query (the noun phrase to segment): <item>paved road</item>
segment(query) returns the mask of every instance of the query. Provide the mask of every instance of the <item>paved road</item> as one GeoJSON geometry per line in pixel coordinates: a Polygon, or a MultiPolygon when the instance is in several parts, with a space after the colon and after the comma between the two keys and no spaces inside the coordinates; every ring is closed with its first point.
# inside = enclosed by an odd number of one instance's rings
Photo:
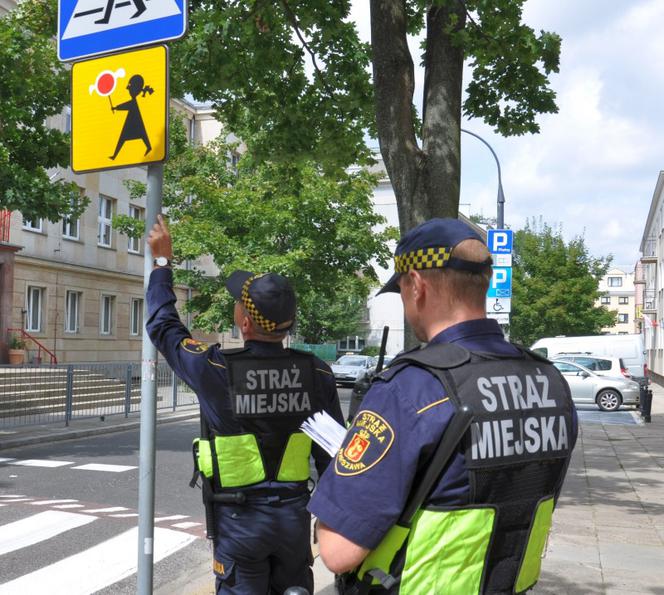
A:
{"type": "MultiPolygon", "coordinates": [[[[136,592],[136,563],[137,557],[139,430],[132,430],[75,440],[1,451],[0,463],[0,595],[29,595],[47,590],[49,594],[66,595],[97,593],[108,595],[131,594],[136,592]]],[[[210,565],[211,553],[204,532],[204,522],[200,491],[188,487],[192,469],[191,444],[199,429],[197,419],[157,426],[155,508],[155,553],[154,588],[159,591],[186,575],[189,569],[210,565]]],[[[341,389],[342,407],[347,412],[350,390],[341,389]]]]}

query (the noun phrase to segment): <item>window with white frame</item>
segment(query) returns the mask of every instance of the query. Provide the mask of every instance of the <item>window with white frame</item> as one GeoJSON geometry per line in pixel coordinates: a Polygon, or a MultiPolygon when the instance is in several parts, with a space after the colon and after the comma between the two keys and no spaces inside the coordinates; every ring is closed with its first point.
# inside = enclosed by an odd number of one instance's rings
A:
{"type": "Polygon", "coordinates": [[[601,299],[601,304],[604,305],[610,305],[611,301],[611,297],[609,296],[602,296],[601,299]]]}
{"type": "Polygon", "coordinates": [[[621,287],[623,283],[622,284],[623,280],[622,277],[608,277],[608,286],[611,287],[621,287]]]}
{"type": "Polygon", "coordinates": [[[628,323],[628,319],[629,315],[626,313],[619,313],[618,316],[618,323],[628,323]]]}
{"type": "Polygon", "coordinates": [[[100,333],[103,335],[111,335],[113,328],[113,322],[114,310],[115,296],[107,295],[102,295],[101,300],[100,323],[100,333]]]}
{"type": "MultiPolygon", "coordinates": [[[[128,251],[134,253],[140,253],[141,239],[140,237],[128,237],[128,251]]],[[[129,216],[137,220],[143,220],[143,210],[142,208],[131,205],[129,207],[129,216]]]]}
{"type": "Polygon", "coordinates": [[[43,307],[44,289],[40,287],[28,286],[26,300],[26,330],[33,332],[41,332],[43,323],[43,307]]]}
{"type": "Polygon", "coordinates": [[[231,328],[231,337],[234,339],[238,339],[240,335],[239,329],[237,325],[233,324],[233,325],[231,328]]]}
{"type": "Polygon", "coordinates": [[[338,349],[341,351],[358,351],[362,350],[365,346],[365,339],[357,336],[350,336],[343,339],[338,342],[338,349]]]}
{"type": "Polygon", "coordinates": [[[42,218],[33,219],[29,219],[23,218],[23,229],[28,231],[39,232],[43,231],[42,218]]]}
{"type": "Polygon", "coordinates": [[[98,226],[98,245],[106,247],[111,247],[112,235],[113,199],[102,195],[100,195],[99,205],[98,226]]]}
{"type": "Polygon", "coordinates": [[[81,293],[74,291],[66,291],[65,304],[65,332],[70,333],[78,333],[80,329],[79,325],[80,315],[80,311],[81,293]]]}
{"type": "MultiPolygon", "coordinates": [[[[63,224],[62,229],[62,233],[64,238],[68,239],[79,240],[79,219],[74,217],[65,217],[62,221],[63,224]]],[[[77,198],[77,197],[72,196],[70,203],[71,206],[73,206],[77,198]]]]}
{"type": "Polygon", "coordinates": [[[619,296],[618,299],[618,304],[621,305],[627,305],[629,302],[629,297],[627,296],[619,296]]]}
{"type": "Polygon", "coordinates": [[[143,322],[143,299],[139,298],[131,298],[130,321],[130,335],[135,336],[142,334],[143,322]]]}

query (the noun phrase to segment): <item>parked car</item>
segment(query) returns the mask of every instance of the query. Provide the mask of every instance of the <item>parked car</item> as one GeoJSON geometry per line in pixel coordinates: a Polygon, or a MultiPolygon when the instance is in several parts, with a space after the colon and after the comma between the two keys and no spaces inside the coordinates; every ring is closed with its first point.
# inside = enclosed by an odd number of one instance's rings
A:
{"type": "Polygon", "coordinates": [[[603,376],[571,361],[557,360],[552,363],[562,374],[569,385],[573,401],[579,404],[595,403],[603,411],[616,411],[623,405],[638,405],[640,392],[639,384],[632,380],[622,377],[603,376]]]}
{"type": "Polygon", "coordinates": [[[377,359],[372,356],[347,354],[340,357],[331,366],[337,385],[344,386],[353,386],[359,377],[371,369],[375,367],[377,359]]]}
{"type": "Polygon", "coordinates": [[[632,375],[627,368],[622,358],[609,356],[601,356],[592,354],[574,353],[561,353],[552,358],[553,361],[560,360],[570,361],[578,364],[600,375],[605,376],[623,377],[634,380],[632,375]]]}
{"type": "MultiPolygon", "coordinates": [[[[348,423],[352,421],[359,410],[364,397],[370,386],[372,379],[374,375],[378,359],[376,356],[374,366],[358,377],[353,387],[351,395],[347,419],[348,423]]],[[[387,367],[394,358],[396,356],[388,355],[384,355],[383,368],[387,367]]]]}
{"type": "Polygon", "coordinates": [[[531,347],[532,350],[550,359],[562,353],[592,354],[598,356],[608,356],[621,358],[634,379],[642,385],[646,385],[650,383],[649,373],[646,358],[643,336],[639,334],[626,334],[622,335],[596,335],[572,337],[563,336],[538,339],[531,347]]]}

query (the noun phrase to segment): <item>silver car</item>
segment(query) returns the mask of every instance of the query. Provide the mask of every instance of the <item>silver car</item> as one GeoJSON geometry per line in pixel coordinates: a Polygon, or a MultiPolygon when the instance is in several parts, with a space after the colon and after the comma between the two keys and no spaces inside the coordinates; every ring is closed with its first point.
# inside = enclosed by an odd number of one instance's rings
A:
{"type": "Polygon", "coordinates": [[[330,366],[334,375],[337,384],[343,386],[353,386],[359,377],[369,370],[375,367],[377,359],[371,356],[347,354],[342,356],[330,366]]]}
{"type": "Polygon", "coordinates": [[[638,383],[624,377],[615,377],[600,375],[584,367],[572,362],[559,360],[552,363],[562,374],[570,387],[573,402],[580,404],[594,403],[603,411],[614,411],[619,409],[621,405],[639,405],[640,388],[638,383]]]}

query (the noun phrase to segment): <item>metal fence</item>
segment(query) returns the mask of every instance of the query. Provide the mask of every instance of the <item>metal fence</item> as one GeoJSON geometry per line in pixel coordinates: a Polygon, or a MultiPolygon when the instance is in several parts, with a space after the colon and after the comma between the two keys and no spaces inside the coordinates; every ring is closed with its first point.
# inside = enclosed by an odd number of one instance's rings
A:
{"type": "MultiPolygon", "coordinates": [[[[127,416],[140,410],[141,376],[141,363],[124,362],[120,363],[82,363],[45,366],[0,366],[0,428],[61,422],[68,425],[71,420],[119,415],[127,416]]],[[[198,401],[195,394],[186,384],[179,379],[165,362],[159,362],[156,371],[157,397],[157,408],[175,411],[180,407],[196,405],[198,401]]]]}

